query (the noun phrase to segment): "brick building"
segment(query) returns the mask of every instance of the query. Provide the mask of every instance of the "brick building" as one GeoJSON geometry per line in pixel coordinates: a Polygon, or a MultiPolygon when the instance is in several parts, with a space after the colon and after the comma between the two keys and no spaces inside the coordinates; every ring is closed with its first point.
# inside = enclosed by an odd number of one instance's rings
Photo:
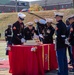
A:
{"type": "MultiPolygon", "coordinates": [[[[16,10],[16,2],[15,1],[7,0],[0,0],[0,12],[12,12],[16,10]]],[[[29,2],[23,1],[17,1],[17,10],[20,11],[23,9],[28,9],[29,7],[29,2]]]]}

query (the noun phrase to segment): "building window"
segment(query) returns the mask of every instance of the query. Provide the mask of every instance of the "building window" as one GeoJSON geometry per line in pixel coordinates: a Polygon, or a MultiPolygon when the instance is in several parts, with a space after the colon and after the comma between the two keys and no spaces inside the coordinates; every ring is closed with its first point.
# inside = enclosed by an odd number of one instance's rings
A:
{"type": "Polygon", "coordinates": [[[64,7],[64,5],[62,5],[62,10],[64,7]]]}
{"type": "Polygon", "coordinates": [[[27,2],[23,2],[22,4],[21,2],[21,5],[26,6],[29,4],[27,2]]]}
{"type": "Polygon", "coordinates": [[[28,3],[26,2],[18,2],[17,4],[20,6],[28,6],[28,3]]]}

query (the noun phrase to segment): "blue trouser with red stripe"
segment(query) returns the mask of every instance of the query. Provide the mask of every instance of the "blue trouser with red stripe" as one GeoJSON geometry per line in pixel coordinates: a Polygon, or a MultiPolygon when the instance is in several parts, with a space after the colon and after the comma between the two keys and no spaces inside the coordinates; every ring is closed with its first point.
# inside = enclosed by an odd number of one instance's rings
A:
{"type": "Polygon", "coordinates": [[[58,75],[68,75],[68,68],[67,59],[66,52],[66,48],[60,48],[62,49],[57,49],[57,57],[59,70],[58,71],[58,75]]]}

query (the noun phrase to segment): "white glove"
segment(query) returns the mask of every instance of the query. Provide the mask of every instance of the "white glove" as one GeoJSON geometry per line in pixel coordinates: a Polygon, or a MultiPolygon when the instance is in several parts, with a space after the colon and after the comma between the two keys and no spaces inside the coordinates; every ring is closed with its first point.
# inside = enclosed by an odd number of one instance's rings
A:
{"type": "Polygon", "coordinates": [[[54,37],[57,38],[56,34],[54,37]]]}
{"type": "Polygon", "coordinates": [[[8,46],[6,49],[7,52],[7,50],[11,50],[10,46],[9,48],[8,46]]]}
{"type": "Polygon", "coordinates": [[[25,41],[25,39],[23,37],[21,40],[21,43],[24,43],[25,41]]]}
{"type": "Polygon", "coordinates": [[[38,35],[40,36],[38,37],[43,38],[43,35],[41,34],[38,35]]]}
{"type": "Polygon", "coordinates": [[[69,40],[68,42],[68,38],[65,39],[65,44],[68,45],[70,45],[69,40]]]}

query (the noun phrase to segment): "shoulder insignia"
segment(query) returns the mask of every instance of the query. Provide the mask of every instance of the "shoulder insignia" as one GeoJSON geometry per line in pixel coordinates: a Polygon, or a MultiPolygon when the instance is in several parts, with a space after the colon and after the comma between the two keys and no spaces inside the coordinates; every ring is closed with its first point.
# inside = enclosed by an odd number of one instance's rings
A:
{"type": "Polygon", "coordinates": [[[16,27],[14,25],[13,30],[16,30],[16,27]]]}

